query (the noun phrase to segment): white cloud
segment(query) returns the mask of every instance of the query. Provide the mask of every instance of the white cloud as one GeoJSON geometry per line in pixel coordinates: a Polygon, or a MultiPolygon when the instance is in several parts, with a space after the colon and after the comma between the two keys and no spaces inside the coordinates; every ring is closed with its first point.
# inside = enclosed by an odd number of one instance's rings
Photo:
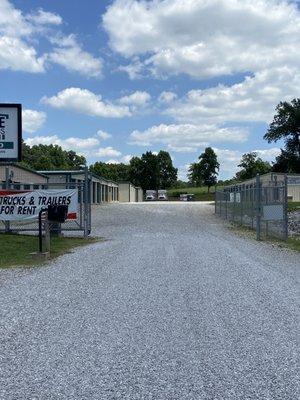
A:
{"type": "MultiPolygon", "coordinates": [[[[243,152],[235,150],[215,148],[214,149],[217,155],[220,166],[220,179],[227,179],[233,177],[240,168],[238,166],[244,153],[248,153],[250,151],[245,151],[243,152]]],[[[264,149],[252,150],[255,152],[265,161],[269,161],[270,162],[275,161],[276,156],[280,154],[280,148],[270,148],[268,149],[264,149]]]]}
{"type": "Polygon", "coordinates": [[[300,76],[299,70],[288,67],[269,69],[258,73],[253,77],[247,77],[243,82],[230,86],[221,85],[207,89],[190,91],[184,98],[172,105],[166,112],[171,115],[177,120],[198,123],[205,121],[212,121],[216,123],[249,121],[270,122],[275,112],[275,108],[278,103],[285,100],[289,101],[294,97],[299,96],[300,76]]]}
{"type": "Polygon", "coordinates": [[[130,105],[141,106],[145,105],[151,98],[150,94],[144,91],[137,91],[131,94],[132,95],[125,96],[119,99],[119,102],[122,104],[130,105]]]}
{"type": "Polygon", "coordinates": [[[115,0],[103,16],[103,24],[108,34],[111,48],[134,62],[131,73],[140,74],[142,67],[158,76],[169,74],[185,73],[197,78],[205,78],[250,71],[256,72],[269,67],[288,65],[299,67],[300,63],[299,49],[300,15],[296,3],[276,0],[169,0],[159,1],[115,0]]]}
{"type": "Polygon", "coordinates": [[[55,108],[64,109],[87,115],[91,116],[111,118],[120,118],[128,116],[131,116],[131,112],[127,106],[123,106],[115,105],[111,103],[103,101],[101,95],[92,92],[86,89],[72,87],[60,91],[56,96],[50,97],[43,97],[42,102],[55,108]]]}
{"type": "Polygon", "coordinates": [[[14,71],[22,71],[34,73],[40,73],[45,71],[44,61],[44,57],[38,57],[37,53],[34,47],[30,46],[24,41],[16,37],[0,36],[0,69],[10,69],[14,71]]]}
{"type": "Polygon", "coordinates": [[[134,157],[131,155],[124,155],[121,160],[123,163],[128,164],[129,164],[130,160],[134,157]]]}
{"type": "Polygon", "coordinates": [[[265,161],[274,161],[277,156],[281,153],[281,149],[276,147],[274,148],[267,149],[261,150],[253,150],[253,152],[256,152],[258,156],[264,160],[265,161]]]}
{"type": "Polygon", "coordinates": [[[122,153],[114,148],[109,146],[110,147],[100,148],[94,153],[95,156],[104,157],[117,157],[121,155],[122,153]]]}
{"type": "Polygon", "coordinates": [[[0,0],[0,69],[10,69],[14,71],[23,71],[33,73],[38,73],[45,72],[50,63],[58,64],[70,71],[74,71],[89,77],[100,77],[102,70],[102,60],[83,50],[81,45],[77,41],[75,35],[64,36],[54,30],[63,22],[62,17],[57,14],[41,9],[34,11],[29,14],[24,14],[13,6],[8,0],[0,0]],[[47,38],[55,47],[47,54],[43,54],[39,55],[38,46],[40,37],[47,38]]]}
{"type": "Polygon", "coordinates": [[[160,102],[165,103],[169,103],[173,101],[177,98],[177,94],[173,92],[169,91],[163,91],[160,95],[158,99],[160,102]]]}
{"type": "Polygon", "coordinates": [[[52,144],[61,146],[64,150],[72,150],[81,152],[81,153],[85,151],[96,147],[100,143],[98,139],[94,137],[82,138],[74,137],[70,137],[65,139],[61,138],[57,135],[50,135],[46,136],[39,136],[31,137],[24,140],[30,146],[41,144],[48,145],[52,144]]]}
{"type": "Polygon", "coordinates": [[[62,19],[57,15],[41,10],[35,14],[23,15],[21,11],[17,9],[7,0],[0,0],[0,69],[10,69],[14,71],[23,71],[33,73],[40,73],[45,71],[45,55],[39,55],[32,43],[34,35],[43,31],[42,25],[49,24],[57,24],[62,19]]]}
{"type": "Polygon", "coordinates": [[[106,140],[112,137],[112,135],[104,131],[100,130],[98,130],[97,133],[97,137],[98,137],[102,140],[106,140]]]}
{"type": "Polygon", "coordinates": [[[195,151],[200,147],[206,146],[211,143],[228,142],[242,143],[246,141],[248,136],[248,131],[242,128],[234,128],[222,127],[212,124],[201,125],[185,124],[174,124],[170,125],[160,124],[141,132],[136,130],[132,132],[130,136],[131,144],[146,146],[157,144],[167,145],[169,150],[180,152],[190,152],[195,151]]]}
{"type": "Polygon", "coordinates": [[[89,53],[83,50],[81,46],[77,41],[75,35],[70,35],[66,37],[60,36],[51,39],[51,42],[56,45],[56,46],[50,54],[48,54],[48,60],[54,63],[61,65],[69,71],[74,71],[79,73],[82,75],[90,77],[100,77],[102,73],[102,60],[93,56],[89,53]]]}
{"type": "Polygon", "coordinates": [[[29,15],[25,18],[29,21],[34,23],[38,25],[61,25],[63,21],[61,17],[57,14],[51,12],[45,11],[42,9],[38,9],[37,11],[29,15]]]}
{"type": "Polygon", "coordinates": [[[110,159],[105,163],[112,164],[118,164],[122,163],[129,164],[130,161],[133,156],[131,155],[125,155],[120,158],[116,159],[110,159]]]}
{"type": "Polygon", "coordinates": [[[36,131],[42,127],[46,120],[46,114],[47,113],[34,110],[27,109],[23,109],[22,114],[23,129],[25,132],[32,133],[36,132],[36,131]]]}

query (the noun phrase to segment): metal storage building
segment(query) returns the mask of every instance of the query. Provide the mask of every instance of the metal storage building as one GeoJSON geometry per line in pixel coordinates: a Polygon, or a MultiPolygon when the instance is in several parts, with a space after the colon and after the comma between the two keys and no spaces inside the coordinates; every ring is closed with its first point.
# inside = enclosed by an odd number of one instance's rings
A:
{"type": "MultiPolygon", "coordinates": [[[[100,204],[106,202],[117,202],[119,199],[119,188],[117,183],[113,181],[103,178],[93,173],[88,172],[88,178],[90,182],[90,198],[92,204],[100,204]]],[[[67,171],[61,170],[54,171],[38,171],[45,175],[49,177],[49,183],[71,183],[80,182],[84,181],[85,177],[85,171],[81,170],[76,171],[72,170],[67,171]]]]}
{"type": "Polygon", "coordinates": [[[0,176],[1,188],[6,188],[6,181],[8,178],[9,184],[9,188],[18,190],[22,190],[43,189],[47,185],[48,181],[48,177],[41,173],[35,171],[23,166],[12,163],[6,164],[0,164],[0,176]]]}
{"type": "MultiPolygon", "coordinates": [[[[284,184],[285,176],[287,179],[287,193],[289,201],[300,201],[300,174],[290,174],[271,172],[260,176],[260,181],[263,187],[266,186],[275,186],[284,184]]],[[[244,188],[251,187],[256,184],[256,177],[247,180],[240,183],[237,183],[226,187],[230,192],[230,188],[232,188],[240,186],[244,188]]]]}
{"type": "Polygon", "coordinates": [[[143,193],[142,188],[134,186],[131,182],[125,181],[120,181],[118,182],[119,188],[119,201],[122,202],[139,202],[143,201],[143,193]]]}

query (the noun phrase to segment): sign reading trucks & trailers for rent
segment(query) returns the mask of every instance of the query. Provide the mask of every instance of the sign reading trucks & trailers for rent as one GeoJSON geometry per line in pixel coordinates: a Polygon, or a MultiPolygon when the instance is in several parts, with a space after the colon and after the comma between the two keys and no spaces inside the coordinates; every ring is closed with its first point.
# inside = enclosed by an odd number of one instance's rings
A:
{"type": "Polygon", "coordinates": [[[0,161],[6,162],[17,161],[21,161],[22,137],[22,109],[21,104],[0,104],[0,161]]]}
{"type": "Polygon", "coordinates": [[[29,220],[38,218],[40,210],[46,208],[50,205],[68,205],[68,219],[77,220],[78,202],[78,189],[50,189],[48,190],[21,191],[5,190],[0,190],[0,220],[5,221],[16,221],[29,220]]]}

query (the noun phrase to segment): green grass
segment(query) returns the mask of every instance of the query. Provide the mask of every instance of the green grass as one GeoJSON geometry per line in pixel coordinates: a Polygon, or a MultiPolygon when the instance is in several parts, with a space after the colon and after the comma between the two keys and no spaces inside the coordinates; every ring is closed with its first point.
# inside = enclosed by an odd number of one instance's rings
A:
{"type": "Polygon", "coordinates": [[[179,200],[180,194],[188,193],[196,195],[195,196],[195,200],[202,201],[212,201],[214,200],[214,196],[215,188],[213,187],[210,188],[210,193],[207,193],[207,187],[188,187],[184,188],[172,189],[168,190],[168,195],[169,199],[179,200]]]}
{"type": "Polygon", "coordinates": [[[284,245],[293,250],[295,250],[299,252],[300,252],[300,238],[289,238],[287,242],[282,245],[284,245]]]}
{"type": "Polygon", "coordinates": [[[300,202],[288,202],[288,211],[290,212],[298,210],[300,211],[300,202]]]}
{"type": "MultiPolygon", "coordinates": [[[[300,252],[300,237],[294,237],[292,238],[288,238],[288,240],[286,241],[281,240],[273,238],[266,238],[261,242],[268,242],[274,244],[275,244],[279,247],[284,248],[288,248],[292,250],[300,252]]],[[[245,236],[254,240],[256,239],[256,231],[248,227],[237,225],[233,223],[230,223],[229,228],[230,229],[234,231],[236,233],[245,236]]]]}
{"type": "MultiPolygon", "coordinates": [[[[9,234],[0,234],[0,268],[4,268],[16,266],[32,266],[43,262],[40,260],[35,259],[29,254],[38,250],[38,237],[36,236],[9,234]]],[[[51,237],[51,259],[52,259],[71,251],[73,248],[94,243],[99,239],[91,238],[67,237],[51,237]]]]}

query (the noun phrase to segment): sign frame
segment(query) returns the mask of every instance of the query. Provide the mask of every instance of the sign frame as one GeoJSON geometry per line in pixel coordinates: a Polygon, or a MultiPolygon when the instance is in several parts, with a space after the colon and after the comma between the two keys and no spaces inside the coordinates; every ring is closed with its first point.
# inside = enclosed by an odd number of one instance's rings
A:
{"type": "Polygon", "coordinates": [[[17,123],[18,127],[17,132],[17,143],[18,147],[17,152],[18,153],[17,157],[12,158],[2,157],[0,153],[0,165],[1,163],[14,162],[18,162],[22,160],[22,104],[18,103],[0,103],[0,109],[3,108],[12,108],[17,109],[17,123]]]}

